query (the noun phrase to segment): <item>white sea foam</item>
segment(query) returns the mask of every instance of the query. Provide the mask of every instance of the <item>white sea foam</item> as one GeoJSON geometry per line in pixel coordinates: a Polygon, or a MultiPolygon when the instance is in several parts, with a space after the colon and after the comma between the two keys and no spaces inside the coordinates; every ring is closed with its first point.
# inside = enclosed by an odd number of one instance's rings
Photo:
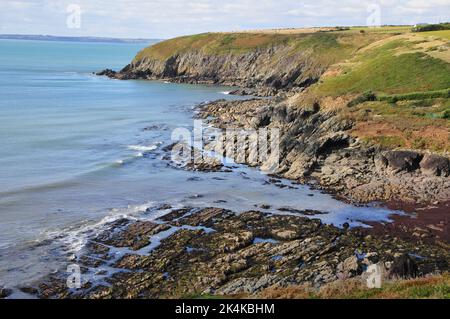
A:
{"type": "Polygon", "coordinates": [[[220,93],[221,94],[228,95],[232,92],[230,91],[223,91],[218,93],[220,93]]]}
{"type": "Polygon", "coordinates": [[[150,152],[156,150],[161,143],[157,142],[159,143],[157,143],[153,145],[148,146],[140,145],[131,145],[127,146],[128,149],[140,152],[150,152]]]}
{"type": "Polygon", "coordinates": [[[115,209],[111,209],[107,215],[97,222],[85,222],[84,224],[76,225],[68,229],[52,232],[48,232],[45,237],[50,238],[59,238],[70,253],[77,253],[85,246],[89,238],[105,230],[104,226],[121,219],[137,220],[141,214],[151,207],[155,207],[155,202],[147,202],[147,203],[140,205],[129,206],[125,208],[115,209]]]}

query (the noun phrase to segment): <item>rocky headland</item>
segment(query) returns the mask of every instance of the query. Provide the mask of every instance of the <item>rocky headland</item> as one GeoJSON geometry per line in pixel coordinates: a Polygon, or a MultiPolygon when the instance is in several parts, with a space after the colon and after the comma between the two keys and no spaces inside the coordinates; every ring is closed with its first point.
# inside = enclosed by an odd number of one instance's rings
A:
{"type": "MultiPolygon", "coordinates": [[[[281,168],[278,175],[304,183],[313,183],[336,194],[343,199],[356,203],[378,202],[415,204],[421,207],[432,206],[449,207],[450,195],[449,120],[436,118],[442,114],[432,113],[436,109],[447,111],[448,93],[407,97],[388,95],[392,92],[407,92],[424,85],[412,77],[398,78],[396,83],[373,84],[375,94],[357,89],[346,92],[346,77],[360,71],[356,68],[367,59],[387,59],[388,46],[395,45],[396,55],[402,54],[403,46],[411,47],[409,34],[393,34],[381,31],[368,33],[362,32],[332,31],[301,34],[243,33],[205,34],[164,41],[141,51],[132,62],[119,72],[106,70],[98,74],[120,79],[156,79],[187,83],[202,83],[240,86],[235,94],[267,96],[272,98],[230,102],[220,101],[201,107],[199,117],[206,119],[213,118],[209,123],[221,128],[236,127],[253,129],[275,127],[281,129],[281,168]],[[414,106],[391,103],[389,113],[398,113],[395,118],[385,110],[387,97],[415,102],[414,106]],[[435,116],[436,120],[416,118],[421,109],[421,102],[428,113],[420,116],[435,116]],[[404,89],[391,89],[404,80],[404,89]],[[406,128],[398,126],[404,121],[406,128]],[[404,114],[404,108],[408,108],[408,114],[404,114]]],[[[423,74],[424,80],[434,84],[434,90],[450,86],[450,78],[435,84],[432,74],[423,74]]],[[[416,43],[418,58],[429,58],[416,43]]],[[[433,56],[430,62],[442,67],[437,59],[433,56]]],[[[373,75],[373,83],[381,79],[373,75]]],[[[444,68],[449,68],[449,63],[443,63],[444,68]]],[[[400,72],[390,69],[385,72],[400,72]]],[[[406,50],[404,55],[412,54],[406,50]]]]}
{"type": "MultiPolygon", "coordinates": [[[[449,272],[450,171],[449,78],[448,46],[444,40],[413,35],[406,31],[397,33],[385,32],[382,28],[375,33],[364,30],[332,30],[299,34],[253,33],[210,33],[165,41],[141,51],[132,62],[121,71],[106,70],[97,74],[123,80],[136,79],[164,80],[174,82],[230,85],[240,87],[234,93],[268,98],[251,98],[243,101],[217,101],[199,106],[197,116],[217,128],[276,128],[280,130],[280,168],[273,178],[285,178],[326,190],[341,199],[356,204],[377,202],[413,213],[419,218],[398,217],[392,225],[375,223],[371,229],[328,226],[314,217],[322,212],[289,211],[282,215],[250,211],[240,214],[217,208],[193,208],[173,209],[169,206],[164,207],[164,213],[141,221],[121,220],[112,223],[101,233],[91,238],[82,252],[72,257],[72,261],[82,265],[83,276],[87,278],[79,290],[67,289],[65,272],[59,272],[34,285],[21,289],[42,298],[190,298],[204,295],[229,296],[257,296],[274,287],[283,288],[307,284],[316,289],[333,282],[355,278],[364,284],[364,272],[369,265],[376,264],[385,270],[384,279],[407,278],[449,272]]],[[[220,163],[198,163],[185,169],[212,171],[223,169],[220,163]]],[[[255,166],[265,166],[264,162],[250,163],[248,149],[238,162],[255,166]]]]}

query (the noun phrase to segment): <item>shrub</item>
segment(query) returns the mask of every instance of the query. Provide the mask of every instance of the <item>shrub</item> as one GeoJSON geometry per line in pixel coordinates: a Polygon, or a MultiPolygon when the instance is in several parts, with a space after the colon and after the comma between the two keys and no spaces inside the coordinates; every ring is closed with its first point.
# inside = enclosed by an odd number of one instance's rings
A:
{"type": "Polygon", "coordinates": [[[450,119],[450,110],[446,110],[442,112],[441,117],[441,118],[446,119],[450,119]]]}
{"type": "Polygon", "coordinates": [[[424,32],[431,31],[446,30],[450,30],[450,23],[443,23],[439,24],[433,24],[423,25],[419,25],[413,28],[412,27],[412,32],[424,32]]]}
{"type": "Polygon", "coordinates": [[[395,103],[399,101],[412,100],[420,100],[438,98],[450,98],[450,89],[445,89],[443,90],[434,91],[420,92],[416,92],[405,94],[400,94],[384,96],[381,96],[377,98],[380,101],[386,101],[390,103],[395,103]]]}
{"type": "Polygon", "coordinates": [[[369,101],[373,101],[377,100],[377,98],[375,94],[371,91],[367,91],[348,103],[348,107],[353,107],[358,105],[359,104],[369,101]]]}

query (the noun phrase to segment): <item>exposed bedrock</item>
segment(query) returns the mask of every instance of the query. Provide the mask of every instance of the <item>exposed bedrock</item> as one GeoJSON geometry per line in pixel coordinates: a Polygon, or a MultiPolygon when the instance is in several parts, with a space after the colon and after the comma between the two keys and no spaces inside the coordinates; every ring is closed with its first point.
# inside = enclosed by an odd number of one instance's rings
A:
{"type": "Polygon", "coordinates": [[[323,224],[320,220],[294,215],[273,215],[252,211],[236,214],[230,211],[218,208],[191,209],[184,208],[172,210],[156,221],[142,221],[120,220],[109,225],[105,231],[90,239],[85,249],[77,254],[74,259],[82,266],[81,289],[68,289],[65,268],[30,286],[22,287],[22,291],[30,292],[41,298],[84,298],[95,299],[118,298],[191,298],[205,294],[222,296],[239,294],[254,295],[269,287],[287,287],[305,284],[318,288],[329,283],[353,278],[364,283],[368,266],[376,263],[385,270],[385,278],[409,278],[448,270],[449,248],[421,241],[407,242],[389,235],[367,235],[365,229],[340,229],[334,226],[323,224]],[[121,249],[128,247],[125,254],[117,254],[121,249]],[[147,244],[141,244],[144,237],[147,244]]]}
{"type": "Polygon", "coordinates": [[[190,83],[211,83],[243,87],[246,90],[235,92],[247,95],[254,95],[271,96],[276,95],[279,90],[292,93],[300,91],[302,87],[305,87],[317,81],[326,68],[318,63],[312,56],[310,52],[300,52],[292,53],[292,48],[288,46],[274,46],[276,47],[261,48],[250,52],[239,54],[229,54],[211,55],[205,54],[200,51],[190,51],[174,55],[166,59],[146,58],[135,60],[120,71],[105,70],[97,74],[125,80],[130,79],[166,79],[173,82],[190,83]]]}
{"type": "Polygon", "coordinates": [[[366,144],[351,135],[350,130],[353,126],[352,121],[344,118],[336,112],[321,110],[318,105],[307,107],[290,107],[284,102],[261,100],[232,101],[217,101],[201,107],[200,116],[206,119],[212,116],[211,124],[220,128],[235,126],[250,128],[269,127],[278,127],[281,132],[280,146],[281,150],[279,175],[302,182],[314,182],[348,200],[358,202],[367,202],[379,200],[388,201],[396,200],[424,204],[450,201],[450,160],[444,156],[408,150],[388,150],[366,144]]]}

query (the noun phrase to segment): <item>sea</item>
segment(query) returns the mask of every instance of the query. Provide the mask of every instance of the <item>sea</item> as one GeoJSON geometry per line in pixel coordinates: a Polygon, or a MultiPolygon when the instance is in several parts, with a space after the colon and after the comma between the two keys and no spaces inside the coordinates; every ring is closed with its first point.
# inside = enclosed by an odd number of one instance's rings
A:
{"type": "Polygon", "coordinates": [[[164,148],[173,143],[172,132],[178,128],[192,129],[196,105],[220,99],[241,99],[245,98],[226,94],[235,88],[136,80],[121,81],[95,75],[94,72],[107,68],[120,70],[148,43],[111,43],[16,40],[0,40],[0,286],[16,288],[32,282],[55,271],[65,263],[70,255],[81,249],[86,242],[86,232],[93,232],[110,222],[125,217],[135,218],[159,205],[169,204],[174,207],[220,207],[240,212],[257,208],[268,213],[281,214],[280,208],[321,210],[329,214],[319,216],[324,222],[340,226],[347,222],[352,226],[366,226],[367,221],[389,222],[391,214],[397,213],[376,204],[358,207],[339,201],[329,194],[284,180],[279,181],[287,187],[269,183],[270,177],[253,168],[242,165],[231,165],[228,172],[195,172],[178,169],[164,160],[164,148]]]}

